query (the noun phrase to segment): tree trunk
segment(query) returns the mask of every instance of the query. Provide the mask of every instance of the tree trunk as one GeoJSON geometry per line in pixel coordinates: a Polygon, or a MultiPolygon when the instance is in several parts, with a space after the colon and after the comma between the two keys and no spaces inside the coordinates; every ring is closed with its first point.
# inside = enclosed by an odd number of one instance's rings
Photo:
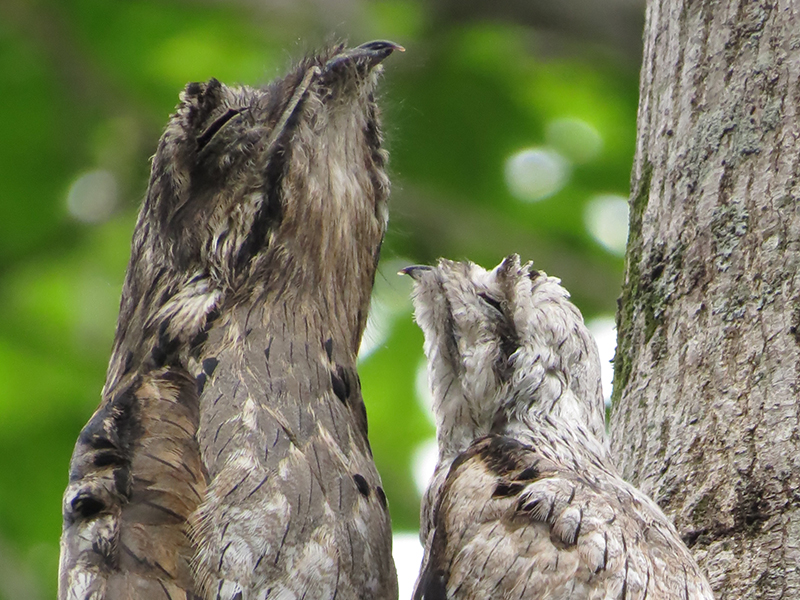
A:
{"type": "Polygon", "coordinates": [[[705,570],[719,599],[800,598],[800,409],[797,398],[800,381],[800,227],[800,4],[797,0],[718,2],[707,0],[649,0],[646,19],[636,154],[632,178],[631,224],[623,291],[617,318],[618,334],[612,426],[613,448],[626,478],[651,495],[665,509],[705,570]]]}

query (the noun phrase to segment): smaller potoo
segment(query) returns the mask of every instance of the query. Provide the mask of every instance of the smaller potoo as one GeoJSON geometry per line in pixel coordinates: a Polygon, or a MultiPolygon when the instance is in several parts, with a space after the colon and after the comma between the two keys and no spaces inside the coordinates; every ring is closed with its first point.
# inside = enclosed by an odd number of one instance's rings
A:
{"type": "Polygon", "coordinates": [[[436,267],[409,267],[403,271],[414,279],[415,318],[424,333],[437,427],[439,455],[435,473],[422,505],[421,536],[425,552],[414,600],[545,599],[695,600],[713,598],[708,582],[667,517],[652,500],[621,479],[610,457],[606,437],[599,360],[595,342],[559,280],[536,271],[513,254],[490,272],[474,264],[441,260],[436,267]]]}
{"type": "Polygon", "coordinates": [[[65,495],[59,590],[61,600],[183,600],[396,599],[397,593],[387,501],[371,453],[356,361],[386,224],[389,184],[375,92],[383,60],[400,46],[378,40],[349,49],[339,44],[302,60],[289,74],[262,88],[227,86],[215,80],[188,84],[157,148],[148,190],[135,230],[114,345],[100,405],[77,439],[65,495]]]}

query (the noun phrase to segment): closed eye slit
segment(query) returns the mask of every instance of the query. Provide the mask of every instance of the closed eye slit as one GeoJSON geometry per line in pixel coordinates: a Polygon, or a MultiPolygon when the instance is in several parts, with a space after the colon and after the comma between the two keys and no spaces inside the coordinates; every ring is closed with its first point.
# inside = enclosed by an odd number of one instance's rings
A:
{"type": "Polygon", "coordinates": [[[484,292],[479,292],[478,296],[500,313],[503,314],[501,302],[484,292]]]}
{"type": "Polygon", "coordinates": [[[229,108],[225,113],[218,118],[199,136],[197,138],[198,151],[201,151],[210,141],[213,137],[224,125],[241,112],[240,110],[229,108]]]}

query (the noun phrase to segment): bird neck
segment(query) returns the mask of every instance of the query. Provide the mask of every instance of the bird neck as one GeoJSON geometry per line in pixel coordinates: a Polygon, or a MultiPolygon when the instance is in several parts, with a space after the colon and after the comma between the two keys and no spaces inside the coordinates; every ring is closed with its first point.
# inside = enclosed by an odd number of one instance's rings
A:
{"type": "Polygon", "coordinates": [[[386,157],[380,146],[371,100],[360,98],[367,106],[324,106],[315,94],[303,105],[305,113],[294,129],[287,149],[286,170],[281,182],[281,221],[268,245],[263,261],[255,265],[252,271],[256,279],[267,280],[267,290],[279,296],[288,293],[295,306],[307,303],[316,307],[324,320],[348,333],[351,350],[357,351],[364,328],[381,245],[386,227],[386,207],[389,184],[383,168],[386,157]]]}
{"type": "Polygon", "coordinates": [[[531,411],[520,419],[508,422],[499,432],[531,445],[555,460],[567,463],[579,464],[583,461],[587,460],[610,469],[614,468],[611,460],[607,437],[604,432],[598,434],[584,422],[574,420],[555,413],[544,413],[531,411]]]}

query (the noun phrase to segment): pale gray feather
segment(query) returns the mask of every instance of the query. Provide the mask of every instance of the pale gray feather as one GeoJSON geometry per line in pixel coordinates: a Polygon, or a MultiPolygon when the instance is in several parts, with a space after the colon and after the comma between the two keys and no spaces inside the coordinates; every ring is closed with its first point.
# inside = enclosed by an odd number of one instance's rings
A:
{"type": "Polygon", "coordinates": [[[384,58],[400,47],[389,42],[372,42],[349,50],[340,44],[304,60],[286,76],[263,88],[229,87],[214,80],[188,85],[154,156],[149,190],[136,225],[116,336],[100,407],[81,434],[72,459],[69,486],[65,495],[59,592],[60,599],[187,599],[397,598],[397,582],[391,555],[391,530],[385,495],[371,456],[356,361],[386,222],[389,184],[374,91],[384,58]]]}
{"type": "Polygon", "coordinates": [[[415,279],[414,299],[416,320],[424,332],[437,427],[439,458],[435,474],[423,501],[421,535],[426,552],[414,599],[456,599],[640,599],[665,600],[712,599],[709,584],[669,520],[652,500],[621,479],[608,452],[598,352],[581,316],[558,280],[520,264],[518,256],[510,256],[491,272],[472,264],[441,260],[436,267],[410,267],[404,271],[415,279]]]}

